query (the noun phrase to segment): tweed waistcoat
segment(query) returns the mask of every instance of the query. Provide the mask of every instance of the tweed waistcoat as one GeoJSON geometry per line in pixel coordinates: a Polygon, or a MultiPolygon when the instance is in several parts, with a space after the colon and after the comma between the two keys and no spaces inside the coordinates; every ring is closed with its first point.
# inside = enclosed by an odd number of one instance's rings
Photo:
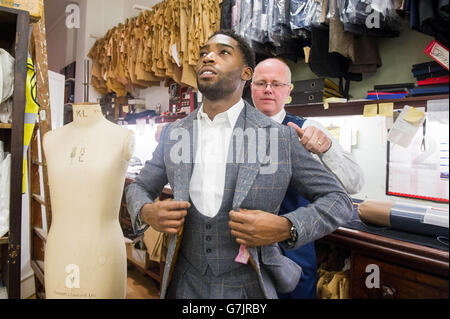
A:
{"type": "Polygon", "coordinates": [[[208,266],[209,266],[213,274],[217,276],[244,266],[249,267],[234,261],[240,246],[231,235],[229,224],[229,213],[232,208],[233,199],[237,178],[238,164],[228,163],[226,169],[226,174],[223,198],[222,203],[216,216],[212,218],[206,216],[200,213],[192,203],[185,220],[182,243],[180,247],[180,251],[193,267],[195,267],[201,274],[205,274],[208,266]]]}

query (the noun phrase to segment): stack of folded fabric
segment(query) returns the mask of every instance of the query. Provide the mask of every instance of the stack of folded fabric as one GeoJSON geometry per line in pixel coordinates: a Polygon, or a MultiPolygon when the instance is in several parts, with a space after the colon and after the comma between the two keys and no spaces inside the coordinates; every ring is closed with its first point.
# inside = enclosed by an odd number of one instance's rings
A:
{"type": "Polygon", "coordinates": [[[449,86],[448,88],[449,78],[449,71],[438,63],[434,61],[423,63],[413,65],[412,72],[414,76],[417,80],[417,86],[409,91],[409,96],[428,95],[441,94],[445,94],[449,92],[449,86]]]}
{"type": "Polygon", "coordinates": [[[371,100],[399,99],[407,97],[409,93],[409,90],[415,87],[415,83],[401,83],[399,84],[391,84],[375,85],[373,90],[368,91],[368,95],[367,95],[366,99],[371,100]]]}

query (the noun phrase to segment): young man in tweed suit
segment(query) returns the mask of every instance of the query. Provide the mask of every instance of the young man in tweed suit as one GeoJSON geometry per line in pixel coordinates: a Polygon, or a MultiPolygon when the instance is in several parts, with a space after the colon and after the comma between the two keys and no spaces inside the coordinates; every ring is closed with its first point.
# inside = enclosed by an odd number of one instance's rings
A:
{"type": "Polygon", "coordinates": [[[157,148],[136,179],[126,190],[128,209],[136,232],[143,232],[149,225],[159,231],[171,234],[166,260],[161,298],[277,298],[277,292],[289,292],[295,288],[301,275],[301,268],[282,254],[278,245],[282,245],[284,249],[295,249],[329,233],[348,221],[351,216],[352,203],[345,191],[336,179],[303,148],[294,129],[277,124],[242,100],[241,96],[246,82],[251,80],[254,64],[253,52],[242,38],[229,31],[220,31],[211,37],[201,49],[196,71],[199,91],[203,94],[203,105],[187,117],[164,127],[157,148]],[[309,199],[311,203],[281,217],[277,215],[288,186],[294,187],[303,196],[309,199]],[[153,203],[167,182],[172,188],[175,200],[153,203]]]}

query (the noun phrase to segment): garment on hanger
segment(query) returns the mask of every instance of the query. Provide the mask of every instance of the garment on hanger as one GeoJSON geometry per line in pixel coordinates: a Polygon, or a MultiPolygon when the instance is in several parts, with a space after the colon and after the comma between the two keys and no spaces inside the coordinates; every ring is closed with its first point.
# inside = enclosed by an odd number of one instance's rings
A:
{"type": "Polygon", "coordinates": [[[102,39],[98,39],[87,55],[92,59],[92,85],[101,94],[114,93],[118,96],[124,96],[129,92],[133,92],[135,87],[144,88],[155,85],[159,86],[162,81],[168,85],[173,81],[196,88],[196,80],[194,68],[199,56],[199,49],[215,31],[219,30],[221,15],[221,1],[197,0],[166,0],[155,5],[152,10],[143,11],[136,17],[130,18],[109,30],[102,39]]]}
{"type": "Polygon", "coordinates": [[[329,0],[329,26],[330,30],[329,47],[329,52],[336,52],[351,60],[348,70],[351,73],[372,73],[377,71],[377,68],[381,66],[381,59],[379,53],[377,42],[377,38],[366,35],[359,35],[344,31],[344,25],[339,17],[338,0],[329,0]]]}
{"type": "MultiPolygon", "coordinates": [[[[222,10],[222,15],[225,14],[226,10],[231,10],[231,28],[249,42],[255,52],[256,60],[259,61],[265,58],[278,56],[297,62],[298,58],[302,58],[305,39],[308,35],[305,30],[298,29],[295,34],[292,32],[290,24],[290,14],[291,2],[286,0],[237,0],[226,3],[222,10]]],[[[222,16],[223,26],[228,26],[226,19],[222,16]]]]}
{"type": "Polygon", "coordinates": [[[398,18],[397,14],[393,6],[391,1],[371,0],[339,0],[338,4],[339,8],[341,21],[343,22],[345,31],[355,33],[353,34],[368,35],[378,37],[395,37],[399,35],[399,32],[397,28],[398,24],[397,20],[398,18]]]}
{"type": "Polygon", "coordinates": [[[449,0],[405,0],[404,10],[410,12],[410,27],[413,29],[428,35],[433,36],[444,46],[449,47],[449,0]]]}
{"type": "Polygon", "coordinates": [[[11,160],[11,154],[4,152],[3,146],[3,142],[0,140],[0,237],[2,237],[9,231],[10,203],[10,182],[11,160]]]}
{"type": "Polygon", "coordinates": [[[222,0],[221,9],[220,28],[222,30],[227,29],[231,29],[232,27],[232,14],[233,0],[222,0]]]}
{"type": "Polygon", "coordinates": [[[0,103],[2,103],[9,99],[12,95],[14,90],[14,58],[4,49],[0,48],[0,103]]]}
{"type": "Polygon", "coordinates": [[[324,25],[318,26],[312,25],[312,45],[309,60],[309,64],[311,71],[320,77],[324,77],[339,78],[340,93],[347,99],[349,96],[350,81],[362,81],[362,74],[357,74],[349,72],[349,67],[351,60],[335,52],[329,52],[329,27],[324,25]],[[346,81],[344,86],[344,80],[346,81]]]}

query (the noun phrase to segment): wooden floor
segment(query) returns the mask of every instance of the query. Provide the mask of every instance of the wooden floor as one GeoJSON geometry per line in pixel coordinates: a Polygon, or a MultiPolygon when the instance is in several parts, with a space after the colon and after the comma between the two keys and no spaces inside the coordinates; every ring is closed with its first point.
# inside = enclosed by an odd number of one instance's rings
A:
{"type": "MultiPolygon", "coordinates": [[[[145,275],[134,266],[128,266],[127,289],[126,299],[159,299],[159,285],[157,282],[147,275],[145,275]]],[[[30,299],[36,299],[36,295],[33,295],[27,298],[30,299]]],[[[0,291],[0,300],[1,298],[1,289],[0,291]]]]}
{"type": "Polygon", "coordinates": [[[134,266],[128,266],[127,291],[126,299],[159,299],[159,283],[158,283],[147,275],[145,275],[134,266]]]}

